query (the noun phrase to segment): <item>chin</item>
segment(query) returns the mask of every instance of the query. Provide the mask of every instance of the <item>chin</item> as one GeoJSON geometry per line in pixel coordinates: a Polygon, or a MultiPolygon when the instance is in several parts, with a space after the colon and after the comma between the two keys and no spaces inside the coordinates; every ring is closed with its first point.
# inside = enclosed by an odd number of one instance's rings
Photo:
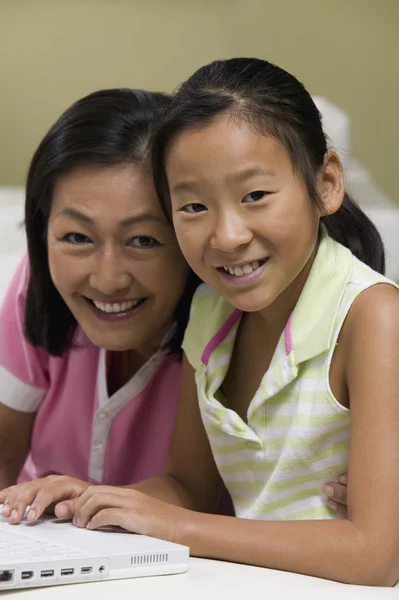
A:
{"type": "Polygon", "coordinates": [[[256,298],[245,297],[244,293],[241,297],[237,296],[226,298],[230,304],[232,304],[235,308],[247,313],[254,312],[258,312],[263,310],[268,307],[273,302],[268,299],[256,298]]]}
{"type": "Polygon", "coordinates": [[[99,338],[96,336],[88,336],[93,345],[105,350],[115,352],[122,352],[131,350],[137,347],[137,342],[130,340],[117,340],[113,339],[99,338]]]}

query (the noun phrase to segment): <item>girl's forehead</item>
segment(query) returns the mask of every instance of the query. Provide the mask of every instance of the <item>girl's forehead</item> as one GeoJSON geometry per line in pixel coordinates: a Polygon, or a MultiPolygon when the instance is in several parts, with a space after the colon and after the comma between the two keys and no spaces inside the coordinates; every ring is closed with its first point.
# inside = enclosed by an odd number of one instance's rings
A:
{"type": "Polygon", "coordinates": [[[190,127],[180,132],[171,142],[166,158],[165,164],[169,177],[179,174],[213,169],[240,171],[255,170],[259,171],[263,170],[267,175],[274,174],[283,169],[291,168],[291,162],[287,153],[280,141],[269,135],[259,133],[249,124],[235,120],[228,116],[225,116],[201,127],[190,127]]]}

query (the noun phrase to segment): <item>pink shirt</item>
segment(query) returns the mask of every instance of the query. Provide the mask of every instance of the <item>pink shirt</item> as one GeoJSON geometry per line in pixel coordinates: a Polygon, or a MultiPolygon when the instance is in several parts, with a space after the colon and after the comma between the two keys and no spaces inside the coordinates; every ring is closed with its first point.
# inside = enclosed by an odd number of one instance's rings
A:
{"type": "Polygon", "coordinates": [[[63,358],[55,358],[29,344],[23,336],[23,320],[29,274],[26,256],[16,271],[0,311],[0,401],[8,407],[25,412],[36,412],[30,453],[19,477],[20,482],[52,474],[65,474],[96,483],[101,482],[108,485],[124,485],[163,473],[176,415],[181,367],[175,357],[158,352],[141,368],[127,384],[110,397],[107,392],[106,375],[106,351],[95,346],[79,331],[79,341],[83,341],[83,348],[70,350],[63,358]]]}

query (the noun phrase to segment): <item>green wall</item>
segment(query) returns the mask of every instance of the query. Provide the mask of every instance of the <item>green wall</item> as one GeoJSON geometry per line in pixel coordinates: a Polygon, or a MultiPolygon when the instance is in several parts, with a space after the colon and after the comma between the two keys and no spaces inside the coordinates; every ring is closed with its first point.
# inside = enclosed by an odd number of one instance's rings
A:
{"type": "Polygon", "coordinates": [[[313,94],[324,95],[347,111],[352,118],[354,149],[356,155],[370,170],[382,188],[399,202],[396,175],[398,170],[396,142],[399,136],[399,0],[80,0],[0,0],[0,185],[23,184],[31,154],[49,126],[70,103],[85,94],[103,87],[126,86],[170,91],[197,67],[213,59],[242,55],[266,58],[293,72],[313,94]]]}

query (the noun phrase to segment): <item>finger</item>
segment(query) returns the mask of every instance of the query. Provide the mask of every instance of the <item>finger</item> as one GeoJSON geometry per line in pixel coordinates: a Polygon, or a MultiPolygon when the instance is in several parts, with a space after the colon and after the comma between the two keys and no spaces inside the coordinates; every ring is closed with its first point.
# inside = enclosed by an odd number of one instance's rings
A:
{"type": "Polygon", "coordinates": [[[54,479],[54,483],[49,483],[39,491],[34,501],[32,502],[30,510],[28,514],[28,520],[31,521],[37,520],[49,506],[53,506],[61,501],[70,499],[81,494],[85,489],[74,480],[59,477],[54,479]]]}
{"type": "Polygon", "coordinates": [[[74,515],[74,507],[78,499],[73,499],[60,502],[55,505],[54,512],[57,517],[61,519],[72,519],[74,515]]]}
{"type": "Polygon", "coordinates": [[[12,488],[16,487],[14,486],[10,486],[1,490],[0,495],[0,502],[2,505],[5,501],[12,488]]]}
{"type": "Polygon", "coordinates": [[[102,509],[94,515],[87,525],[87,529],[91,530],[109,526],[118,526],[128,531],[135,533],[137,533],[137,527],[135,514],[132,510],[128,510],[121,508],[105,508],[102,509]]]}
{"type": "Polygon", "coordinates": [[[347,486],[348,482],[348,477],[347,473],[340,475],[338,478],[339,483],[343,485],[347,486]]]}
{"type": "Polygon", "coordinates": [[[347,508],[345,505],[339,504],[333,500],[329,499],[327,502],[327,504],[331,510],[333,510],[335,514],[336,514],[344,518],[348,518],[347,508]]]}
{"type": "Polygon", "coordinates": [[[78,519],[82,510],[82,508],[93,495],[102,494],[107,494],[111,493],[115,495],[125,496],[129,495],[125,492],[131,492],[131,490],[125,490],[125,489],[112,486],[108,486],[94,485],[95,486],[90,486],[78,497],[73,505],[73,514],[72,518],[78,519]]]}
{"type": "Polygon", "coordinates": [[[30,509],[27,515],[27,520],[31,522],[35,521],[50,507],[58,500],[61,492],[62,497],[62,492],[55,487],[47,485],[48,486],[39,490],[36,496],[30,505],[30,509]]]}
{"type": "Polygon", "coordinates": [[[24,517],[27,508],[34,500],[38,491],[38,485],[30,483],[17,485],[11,488],[10,492],[5,501],[5,506],[7,507],[7,511],[5,515],[9,512],[9,518],[12,523],[15,524],[19,523],[24,517]]]}
{"type": "Polygon", "coordinates": [[[325,492],[328,497],[329,498],[339,504],[347,505],[347,487],[338,483],[330,483],[325,486],[324,489],[325,492]]]}
{"type": "Polygon", "coordinates": [[[11,486],[3,489],[0,494],[0,501],[3,505],[2,512],[2,516],[7,518],[10,516],[11,512],[11,507],[9,503],[7,502],[7,498],[12,494],[12,490],[17,486],[11,486]]]}
{"type": "Polygon", "coordinates": [[[104,491],[103,493],[97,493],[92,495],[81,508],[79,514],[75,517],[74,522],[78,527],[85,528],[97,512],[107,508],[123,508],[129,506],[129,499],[121,495],[104,491]]]}

